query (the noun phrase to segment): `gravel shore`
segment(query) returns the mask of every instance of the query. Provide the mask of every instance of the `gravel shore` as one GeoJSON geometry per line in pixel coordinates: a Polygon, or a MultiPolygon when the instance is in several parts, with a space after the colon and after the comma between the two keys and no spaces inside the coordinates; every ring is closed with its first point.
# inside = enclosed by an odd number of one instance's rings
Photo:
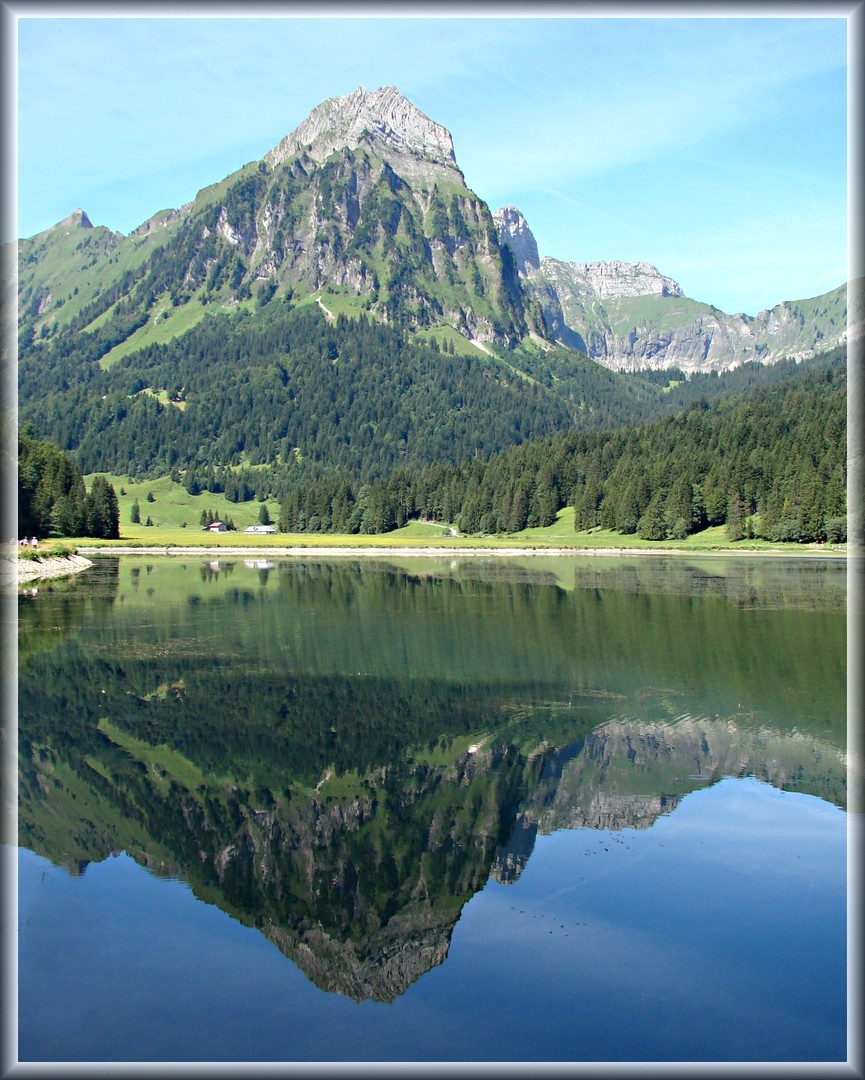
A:
{"type": "MultiPolygon", "coordinates": [[[[81,571],[92,565],[91,560],[76,554],[64,558],[46,557],[37,561],[26,559],[16,559],[17,565],[17,580],[18,584],[26,583],[30,581],[62,577],[81,571]]],[[[3,562],[8,565],[9,559],[3,562]]]]}

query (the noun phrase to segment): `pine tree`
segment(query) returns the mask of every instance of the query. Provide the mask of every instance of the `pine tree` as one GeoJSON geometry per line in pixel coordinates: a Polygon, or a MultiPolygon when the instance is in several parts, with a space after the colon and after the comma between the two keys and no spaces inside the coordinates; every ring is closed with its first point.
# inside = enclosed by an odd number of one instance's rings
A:
{"type": "Polygon", "coordinates": [[[733,491],[728,498],[727,517],[725,531],[727,538],[734,542],[744,539],[746,534],[745,528],[743,503],[741,495],[738,491],[733,491]]]}
{"type": "Polygon", "coordinates": [[[645,511],[638,522],[637,533],[643,539],[657,541],[666,539],[666,527],[664,517],[662,492],[658,491],[651,498],[645,511]]]}
{"type": "Polygon", "coordinates": [[[514,492],[506,527],[506,531],[512,533],[521,531],[527,527],[530,499],[528,482],[521,479],[514,492]]]}
{"type": "Polygon", "coordinates": [[[119,539],[119,511],[116,494],[113,488],[103,476],[97,475],[85,500],[85,513],[86,535],[106,539],[119,539]]]}

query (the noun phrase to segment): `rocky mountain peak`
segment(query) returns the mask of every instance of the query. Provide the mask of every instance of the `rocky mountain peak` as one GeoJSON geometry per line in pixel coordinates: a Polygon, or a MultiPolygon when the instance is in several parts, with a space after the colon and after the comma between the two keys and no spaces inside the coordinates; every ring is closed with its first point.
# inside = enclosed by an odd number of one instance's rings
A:
{"type": "Polygon", "coordinates": [[[271,168],[279,165],[304,149],[314,161],[321,163],[334,151],[346,148],[352,150],[365,143],[381,157],[390,160],[395,157],[405,166],[402,171],[414,172],[410,164],[414,160],[427,166],[457,169],[452,138],[446,128],[433,122],[402,95],[396,87],[388,86],[371,91],[361,87],[348,95],[329,99],[314,109],[304,121],[265,156],[264,160],[271,168]]]}
{"type": "Polygon", "coordinates": [[[81,208],[77,208],[67,217],[58,223],[58,228],[77,228],[92,229],[93,225],[85,211],[81,208]]]}
{"type": "Polygon", "coordinates": [[[536,240],[521,212],[516,207],[509,205],[494,211],[493,217],[498,230],[501,243],[509,246],[514,256],[516,267],[520,276],[526,276],[529,270],[537,270],[540,266],[540,259],[536,240]]]}

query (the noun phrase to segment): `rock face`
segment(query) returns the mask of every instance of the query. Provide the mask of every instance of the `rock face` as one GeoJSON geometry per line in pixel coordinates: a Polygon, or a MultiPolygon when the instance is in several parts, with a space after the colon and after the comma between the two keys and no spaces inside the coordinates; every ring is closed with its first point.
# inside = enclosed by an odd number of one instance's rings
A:
{"type": "Polygon", "coordinates": [[[448,954],[452,932],[460,913],[458,908],[445,913],[435,913],[427,906],[415,905],[394,915],[387,924],[376,929],[360,943],[333,936],[317,927],[297,931],[271,922],[263,927],[264,934],[307,975],[314,984],[328,992],[337,993],[359,1002],[369,1000],[385,1003],[392,1003],[425,973],[444,962],[448,954]]]}
{"type": "Polygon", "coordinates": [[[645,262],[628,263],[615,260],[608,262],[568,263],[575,275],[580,275],[585,279],[587,287],[595,292],[598,297],[604,299],[620,297],[649,295],[683,297],[683,293],[680,286],[672,279],[660,274],[654,266],[645,262]]]}
{"type": "Polygon", "coordinates": [[[93,225],[85,211],[78,207],[73,213],[59,223],[56,227],[63,229],[81,228],[88,229],[92,229],[93,225]]]}
{"type": "Polygon", "coordinates": [[[794,738],[769,728],[738,724],[735,719],[704,718],[685,715],[671,722],[651,722],[632,717],[615,717],[591,732],[577,748],[567,747],[550,754],[539,777],[529,786],[507,841],[498,848],[491,876],[502,885],[515,882],[529,861],[537,835],[549,835],[561,829],[606,830],[648,830],[662,816],[672,813],[688,793],[726,777],[752,776],[777,788],[810,793],[845,808],[847,804],[847,764],[843,750],[805,733],[794,738]]]}
{"type": "MultiPolygon", "coordinates": [[[[525,864],[530,853],[524,839],[535,831],[546,836],[560,829],[649,829],[660,816],[671,813],[687,793],[725,777],[753,776],[779,789],[811,791],[843,808],[847,803],[845,753],[807,734],[796,739],[764,727],[739,726],[735,719],[720,720],[685,715],[672,722],[651,722],[631,717],[614,718],[597,728],[585,739],[577,754],[550,761],[545,779],[529,794],[514,830],[519,857],[510,861],[525,864]]],[[[509,867],[507,853],[499,851],[499,866],[509,867]]]]}
{"type": "Polygon", "coordinates": [[[530,271],[540,269],[540,259],[536,240],[521,212],[513,206],[506,206],[494,212],[493,217],[499,232],[501,242],[509,246],[513,254],[517,271],[522,277],[526,277],[530,271]]]}
{"type": "Polygon", "coordinates": [[[311,159],[321,165],[334,151],[366,146],[377,156],[385,160],[397,159],[399,175],[409,178],[434,175],[438,171],[458,171],[451,136],[447,129],[431,121],[392,85],[371,91],[361,87],[349,95],[329,99],[314,109],[304,121],[265,156],[264,161],[270,167],[276,167],[305,150],[311,159]]]}
{"type": "Polygon", "coordinates": [[[494,223],[486,205],[467,189],[456,161],[450,132],[429,119],[391,85],[371,92],[361,87],[349,95],[326,101],[263,158],[258,186],[264,188],[252,214],[233,209],[227,198],[217,224],[217,234],[249,256],[250,275],[296,290],[338,289],[369,300],[371,312],[387,321],[402,321],[422,327],[440,321],[472,340],[513,344],[525,331],[515,275],[508,276],[494,223]]]}

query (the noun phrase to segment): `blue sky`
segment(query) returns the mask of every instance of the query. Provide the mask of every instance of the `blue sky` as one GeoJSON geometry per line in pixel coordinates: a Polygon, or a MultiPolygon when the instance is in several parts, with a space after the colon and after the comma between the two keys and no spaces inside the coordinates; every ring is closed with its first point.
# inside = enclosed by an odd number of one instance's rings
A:
{"type": "Polygon", "coordinates": [[[322,101],[358,88],[394,85],[424,113],[450,130],[466,183],[494,209],[509,202],[522,210],[543,254],[566,260],[645,260],[680,282],[686,294],[726,311],[753,313],[782,301],[816,295],[842,284],[847,275],[847,23],[842,9],[825,4],[774,17],[690,17],[701,8],[671,8],[677,17],[567,17],[568,6],[553,7],[551,17],[519,17],[519,6],[489,17],[429,17],[400,16],[413,8],[388,7],[372,18],[320,17],[326,5],[310,8],[306,16],[274,17],[281,9],[225,6],[88,8],[71,3],[51,8],[18,4],[18,236],[31,236],[82,206],[93,222],[127,233],[159,209],[182,205],[204,187],[265,153],[322,101]]]}

